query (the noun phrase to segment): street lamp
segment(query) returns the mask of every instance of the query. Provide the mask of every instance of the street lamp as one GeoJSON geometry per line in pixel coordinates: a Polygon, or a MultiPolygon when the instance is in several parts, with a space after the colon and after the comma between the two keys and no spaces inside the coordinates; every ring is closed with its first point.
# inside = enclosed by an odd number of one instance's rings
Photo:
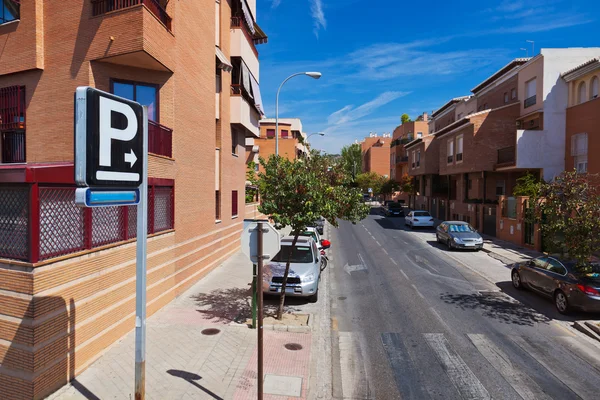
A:
{"type": "Polygon", "coordinates": [[[275,153],[278,157],[279,154],[278,147],[279,140],[278,117],[278,110],[279,94],[282,87],[287,81],[296,76],[303,75],[309,76],[314,79],[318,79],[322,76],[321,72],[302,72],[296,73],[291,75],[284,80],[279,87],[277,92],[276,99],[276,127],[275,131],[276,135],[276,144],[275,153]]]}
{"type": "Polygon", "coordinates": [[[325,132],[314,132],[316,133],[309,134],[306,139],[307,147],[309,144],[309,138],[314,135],[318,135],[323,136],[325,135],[325,132]]]}

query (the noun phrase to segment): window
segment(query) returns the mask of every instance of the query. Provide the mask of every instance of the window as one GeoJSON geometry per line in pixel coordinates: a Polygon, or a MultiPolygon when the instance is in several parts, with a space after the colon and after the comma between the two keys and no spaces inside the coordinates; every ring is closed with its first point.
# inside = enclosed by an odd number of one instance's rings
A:
{"type": "Polygon", "coordinates": [[[586,95],[586,87],[585,82],[581,82],[578,87],[578,104],[584,103],[587,100],[586,95]]]}
{"type": "Polygon", "coordinates": [[[457,116],[457,119],[461,119],[463,117],[463,113],[459,113],[457,116]]]}
{"type": "Polygon", "coordinates": [[[598,77],[596,76],[592,79],[591,83],[590,94],[590,99],[594,99],[598,98],[599,94],[599,85],[600,85],[599,81],[600,81],[598,77]]]}
{"type": "Polygon", "coordinates": [[[468,190],[471,190],[472,188],[472,179],[468,179],[468,190]]]}
{"type": "Polygon", "coordinates": [[[554,273],[561,275],[566,275],[567,271],[564,265],[559,261],[551,257],[548,258],[548,263],[546,267],[547,270],[554,273]]]}
{"type": "Polygon", "coordinates": [[[1,163],[24,163],[26,160],[25,134],[26,122],[25,114],[26,110],[25,95],[25,86],[12,86],[8,87],[0,88],[0,149],[1,153],[0,160],[1,163]]]}
{"type": "Polygon", "coordinates": [[[0,24],[20,19],[20,5],[19,1],[15,0],[2,0],[3,5],[0,11],[0,24]]]}
{"type": "Polygon", "coordinates": [[[274,138],[275,136],[275,130],[273,129],[267,129],[267,138],[274,138]]]}
{"type": "Polygon", "coordinates": [[[453,139],[447,141],[447,163],[449,164],[453,162],[454,158],[454,143],[453,139]]]}
{"type": "Polygon", "coordinates": [[[509,97],[508,92],[504,92],[504,103],[508,103],[509,99],[509,97]]]}
{"type": "Polygon", "coordinates": [[[500,180],[496,181],[496,195],[499,196],[504,195],[505,193],[505,181],[503,180],[500,180]]]}
{"type": "Polygon", "coordinates": [[[417,132],[417,138],[422,138],[423,137],[423,133],[421,132],[417,132]]]}
{"type": "Polygon", "coordinates": [[[259,171],[260,163],[256,162],[255,162],[254,166],[254,170],[257,172],[259,171]]]}
{"type": "Polygon", "coordinates": [[[231,136],[232,150],[232,154],[234,155],[238,155],[239,135],[237,131],[238,130],[231,129],[231,136]]]}
{"type": "Polygon", "coordinates": [[[516,88],[512,88],[514,89],[511,89],[511,99],[513,99],[513,100],[517,98],[517,92],[516,88]]]}
{"type": "Polygon", "coordinates": [[[536,104],[536,92],[537,94],[536,78],[533,78],[525,83],[525,96],[524,107],[526,108],[532,106],[536,104]]]}
{"type": "Polygon", "coordinates": [[[220,192],[221,191],[217,190],[215,192],[215,207],[216,205],[215,214],[215,220],[219,221],[221,218],[221,199],[220,192]]]}
{"type": "Polygon", "coordinates": [[[457,146],[456,162],[462,162],[463,158],[463,136],[461,135],[456,138],[457,146]]]}
{"type": "Polygon", "coordinates": [[[136,101],[141,104],[148,107],[148,118],[153,121],[158,122],[159,115],[158,110],[159,101],[158,100],[158,87],[152,84],[133,82],[129,82],[113,80],[112,83],[112,93],[130,100],[136,101]]]}
{"type": "Polygon", "coordinates": [[[548,262],[548,257],[540,257],[533,260],[532,261],[532,266],[536,268],[542,269],[546,269],[546,266],[548,262]]]}
{"type": "Polygon", "coordinates": [[[222,70],[219,66],[219,61],[217,58],[216,75],[216,93],[221,93],[222,91],[222,70]]]}
{"type": "Polygon", "coordinates": [[[237,190],[233,190],[232,193],[231,206],[232,204],[232,217],[237,217],[238,215],[238,192],[237,190]]]}
{"type": "Polygon", "coordinates": [[[414,169],[416,165],[416,152],[414,151],[412,151],[412,169],[414,169]]]}
{"type": "Polygon", "coordinates": [[[287,130],[282,130],[281,132],[281,136],[282,138],[286,138],[286,140],[289,136],[289,131],[287,130]]]}
{"type": "Polygon", "coordinates": [[[587,133],[579,133],[571,137],[571,154],[574,158],[574,167],[578,173],[586,173],[588,160],[587,161],[588,147],[588,140],[587,133]]]}
{"type": "Polygon", "coordinates": [[[420,149],[418,152],[417,150],[416,159],[416,167],[418,168],[420,165],[420,157],[421,159],[420,155],[421,155],[420,149]]]}

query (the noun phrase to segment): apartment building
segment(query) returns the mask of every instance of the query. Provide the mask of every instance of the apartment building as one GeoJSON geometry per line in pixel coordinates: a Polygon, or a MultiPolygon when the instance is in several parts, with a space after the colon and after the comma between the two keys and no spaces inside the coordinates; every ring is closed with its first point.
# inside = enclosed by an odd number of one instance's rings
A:
{"type": "Polygon", "coordinates": [[[564,72],[561,76],[568,86],[568,106],[566,115],[565,170],[575,170],[579,173],[600,174],[600,158],[596,158],[592,155],[600,153],[600,101],[599,97],[600,75],[600,57],[595,57],[568,71],[564,72]]]}
{"type": "MultiPolygon", "coordinates": [[[[297,118],[284,118],[279,120],[279,139],[278,143],[280,156],[285,157],[291,160],[300,158],[309,153],[309,150],[306,144],[306,135],[303,131],[301,120],[297,118]]],[[[246,138],[246,145],[247,163],[254,161],[257,165],[260,158],[268,159],[270,155],[275,154],[276,142],[276,124],[275,119],[264,118],[260,122],[260,135],[256,138],[246,138]]],[[[257,171],[262,171],[262,166],[256,165],[257,171]]]]}
{"type": "Polygon", "coordinates": [[[73,132],[74,90],[79,86],[92,86],[139,102],[148,107],[149,118],[148,315],[153,314],[238,249],[243,217],[255,208],[244,204],[245,168],[244,145],[246,137],[258,137],[262,112],[257,45],[268,40],[256,22],[256,0],[209,1],[115,0],[3,0],[0,34],[0,158],[0,398],[42,399],[88,367],[106,348],[134,327],[136,207],[78,208],[74,202],[73,132]]]}
{"type": "Polygon", "coordinates": [[[408,156],[403,146],[411,141],[425,137],[429,134],[429,121],[427,113],[423,113],[414,121],[410,121],[403,123],[395,128],[392,134],[390,161],[390,177],[398,181],[404,176],[408,174],[409,166],[409,161],[408,156]]]}
{"type": "Polygon", "coordinates": [[[370,135],[361,141],[362,163],[362,172],[375,172],[380,175],[387,177],[389,177],[390,171],[389,163],[390,157],[391,135],[385,132],[382,136],[379,136],[375,133],[371,133],[370,135]]]}

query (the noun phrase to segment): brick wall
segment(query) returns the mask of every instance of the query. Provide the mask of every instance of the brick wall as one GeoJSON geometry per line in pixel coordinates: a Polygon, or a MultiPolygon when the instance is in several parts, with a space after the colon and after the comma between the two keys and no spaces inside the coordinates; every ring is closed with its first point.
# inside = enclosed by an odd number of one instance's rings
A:
{"type": "Polygon", "coordinates": [[[374,146],[367,150],[365,158],[367,160],[367,164],[365,172],[375,172],[381,175],[390,175],[389,161],[390,157],[390,147],[376,147],[374,146]]]}
{"type": "Polygon", "coordinates": [[[594,99],[567,109],[566,120],[565,162],[565,169],[569,171],[575,169],[574,158],[571,154],[571,139],[573,135],[580,133],[587,133],[588,147],[588,173],[593,174],[600,174],[600,158],[595,156],[600,152],[600,98],[594,99]]]}

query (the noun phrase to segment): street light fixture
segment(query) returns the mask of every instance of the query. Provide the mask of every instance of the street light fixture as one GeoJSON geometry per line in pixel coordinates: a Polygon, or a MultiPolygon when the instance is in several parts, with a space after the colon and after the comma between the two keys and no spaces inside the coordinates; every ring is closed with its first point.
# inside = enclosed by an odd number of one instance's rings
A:
{"type": "Polygon", "coordinates": [[[287,81],[296,76],[305,75],[310,77],[314,79],[318,79],[322,76],[322,72],[300,72],[291,75],[284,80],[279,87],[277,92],[276,99],[276,130],[275,128],[276,137],[275,135],[276,141],[275,153],[277,157],[279,154],[278,146],[279,142],[278,115],[278,109],[279,97],[280,91],[282,87],[287,81]]]}
{"type": "Polygon", "coordinates": [[[310,148],[309,138],[314,135],[318,135],[322,137],[325,135],[325,132],[314,132],[316,133],[309,134],[305,140],[306,144],[305,146],[306,148],[310,148]]]}

